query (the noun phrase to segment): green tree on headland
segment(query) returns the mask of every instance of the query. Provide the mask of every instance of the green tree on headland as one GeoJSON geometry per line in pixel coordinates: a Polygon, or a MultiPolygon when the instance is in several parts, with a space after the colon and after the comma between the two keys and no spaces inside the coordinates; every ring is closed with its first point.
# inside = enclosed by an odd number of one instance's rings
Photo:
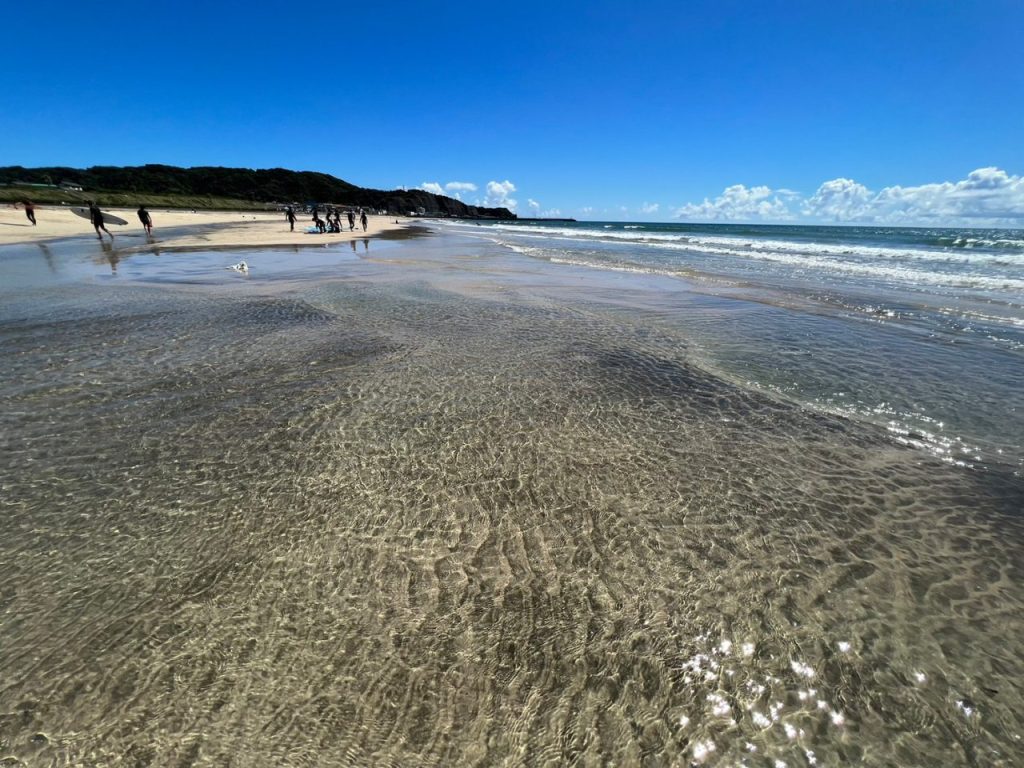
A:
{"type": "MultiPolygon", "coordinates": [[[[65,183],[83,187],[80,196],[90,196],[107,205],[133,204],[133,197],[159,197],[160,205],[175,206],[174,198],[181,198],[183,207],[201,208],[222,207],[227,203],[248,203],[247,207],[264,208],[270,204],[314,202],[363,207],[401,215],[423,209],[426,214],[470,218],[514,219],[515,215],[506,209],[470,206],[452,198],[419,190],[376,190],[359,187],[327,174],[307,171],[210,167],[183,168],[163,165],[145,165],[132,167],[99,166],[83,169],[64,167],[25,168],[20,166],[0,167],[0,199],[6,199],[3,186],[11,192],[20,185],[65,183]]],[[[68,198],[68,192],[54,186],[52,195],[40,190],[35,196],[42,202],[58,202],[68,198]]]]}

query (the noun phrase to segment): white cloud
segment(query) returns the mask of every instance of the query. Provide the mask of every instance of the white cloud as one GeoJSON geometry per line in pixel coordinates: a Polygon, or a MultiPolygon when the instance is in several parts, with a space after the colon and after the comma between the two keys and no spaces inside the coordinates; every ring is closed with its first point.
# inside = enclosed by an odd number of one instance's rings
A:
{"type": "Polygon", "coordinates": [[[804,205],[806,215],[825,220],[854,221],[889,224],[908,224],[918,222],[931,224],[1018,225],[1024,220],[1024,177],[1011,175],[996,167],[986,167],[970,172],[966,179],[905,187],[898,185],[886,187],[876,194],[849,179],[839,179],[824,183],[804,205]]]}
{"type": "Polygon", "coordinates": [[[583,214],[589,214],[593,212],[594,208],[591,206],[586,206],[582,208],[581,207],[580,212],[583,214]]]}
{"type": "Polygon", "coordinates": [[[864,216],[867,212],[870,204],[871,192],[864,186],[850,179],[838,178],[823,183],[812,197],[803,203],[803,214],[811,217],[843,221],[855,220],[864,216]]]}
{"type": "Polygon", "coordinates": [[[540,215],[544,217],[560,217],[561,213],[560,209],[555,208],[551,208],[542,212],[540,215]]]}
{"type": "Polygon", "coordinates": [[[476,184],[469,182],[452,181],[445,184],[445,188],[449,191],[461,192],[462,191],[470,191],[475,192],[478,188],[476,184]]]}
{"type": "Polygon", "coordinates": [[[518,204],[516,200],[509,197],[510,194],[516,191],[516,186],[510,181],[506,180],[503,182],[489,181],[486,186],[486,190],[487,194],[485,203],[489,207],[507,207],[511,212],[515,210],[518,204]]]}
{"type": "Polygon", "coordinates": [[[773,190],[766,186],[759,186],[748,188],[741,183],[726,188],[723,193],[712,201],[707,198],[700,204],[689,203],[677,209],[675,215],[679,218],[716,221],[789,220],[793,218],[793,214],[789,209],[787,201],[791,196],[788,190],[773,190]]]}
{"type": "Polygon", "coordinates": [[[653,214],[658,212],[660,205],[656,203],[649,204],[645,201],[640,208],[640,212],[648,215],[653,214]]]}
{"type": "Polygon", "coordinates": [[[916,186],[888,186],[876,192],[850,178],[837,178],[822,183],[812,196],[805,198],[790,190],[760,186],[748,188],[741,184],[730,186],[714,200],[705,199],[702,203],[688,203],[675,210],[676,217],[707,221],[791,221],[799,214],[802,219],[810,221],[896,225],[905,224],[999,226],[1020,226],[1024,221],[1024,176],[1012,175],[996,167],[986,167],[972,171],[965,179],[924,184],[916,186]]]}
{"type": "Polygon", "coordinates": [[[420,189],[435,194],[440,195],[444,195],[444,190],[438,182],[424,182],[420,185],[420,189]]]}
{"type": "Polygon", "coordinates": [[[540,203],[532,199],[528,198],[527,203],[528,207],[536,214],[540,208],[540,203]]]}

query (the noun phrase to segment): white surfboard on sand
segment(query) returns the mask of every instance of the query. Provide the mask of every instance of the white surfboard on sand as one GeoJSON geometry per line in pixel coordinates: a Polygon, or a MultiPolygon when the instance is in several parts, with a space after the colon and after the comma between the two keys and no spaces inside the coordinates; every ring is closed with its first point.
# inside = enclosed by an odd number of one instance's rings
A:
{"type": "MultiPolygon", "coordinates": [[[[119,225],[128,225],[127,221],[114,215],[104,212],[102,212],[104,223],[119,225]]],[[[83,218],[89,219],[91,221],[90,209],[86,207],[74,207],[69,209],[75,214],[83,218]]]]}

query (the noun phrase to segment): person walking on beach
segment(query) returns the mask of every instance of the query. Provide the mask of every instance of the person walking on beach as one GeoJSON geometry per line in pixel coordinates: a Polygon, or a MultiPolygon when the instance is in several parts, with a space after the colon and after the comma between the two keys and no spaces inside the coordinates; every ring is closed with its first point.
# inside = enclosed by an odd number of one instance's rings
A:
{"type": "Polygon", "coordinates": [[[349,230],[352,231],[354,230],[355,220],[354,214],[351,210],[347,212],[347,217],[349,224],[349,230]]]}
{"type": "Polygon", "coordinates": [[[295,213],[292,207],[288,206],[285,214],[288,221],[290,225],[290,231],[294,232],[294,228],[296,219],[295,213]]]}
{"type": "Polygon", "coordinates": [[[22,201],[25,210],[26,216],[33,226],[37,224],[35,216],[35,207],[31,200],[26,199],[22,201]]]}
{"type": "Polygon", "coordinates": [[[144,205],[140,205],[137,214],[148,236],[152,236],[152,220],[150,215],[144,205]]]}
{"type": "Polygon", "coordinates": [[[364,232],[367,230],[368,222],[367,216],[364,210],[360,217],[360,221],[362,228],[364,232]]]}
{"type": "Polygon", "coordinates": [[[88,201],[90,217],[92,223],[96,231],[98,239],[102,240],[101,230],[107,233],[113,242],[114,235],[107,230],[103,218],[103,213],[92,200],[88,201]]]}
{"type": "Polygon", "coordinates": [[[26,217],[34,227],[36,226],[35,209],[35,205],[29,199],[23,199],[20,204],[24,207],[26,217]]]}

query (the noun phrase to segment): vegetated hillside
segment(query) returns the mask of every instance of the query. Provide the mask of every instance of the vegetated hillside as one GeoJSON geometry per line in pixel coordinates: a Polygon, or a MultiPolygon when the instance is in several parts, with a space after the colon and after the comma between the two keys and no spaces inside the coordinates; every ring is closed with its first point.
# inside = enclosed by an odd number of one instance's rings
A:
{"type": "Polygon", "coordinates": [[[359,187],[325,173],[279,169],[257,169],[210,167],[183,168],[163,165],[146,165],[133,167],[96,166],[86,169],[61,167],[25,168],[20,166],[0,167],[0,184],[16,186],[20,183],[56,185],[66,183],[81,186],[85,192],[168,195],[196,198],[227,198],[260,203],[315,203],[360,206],[402,215],[422,209],[426,215],[443,215],[456,217],[512,219],[516,216],[504,208],[486,208],[467,205],[458,200],[420,190],[376,190],[359,187]]]}

